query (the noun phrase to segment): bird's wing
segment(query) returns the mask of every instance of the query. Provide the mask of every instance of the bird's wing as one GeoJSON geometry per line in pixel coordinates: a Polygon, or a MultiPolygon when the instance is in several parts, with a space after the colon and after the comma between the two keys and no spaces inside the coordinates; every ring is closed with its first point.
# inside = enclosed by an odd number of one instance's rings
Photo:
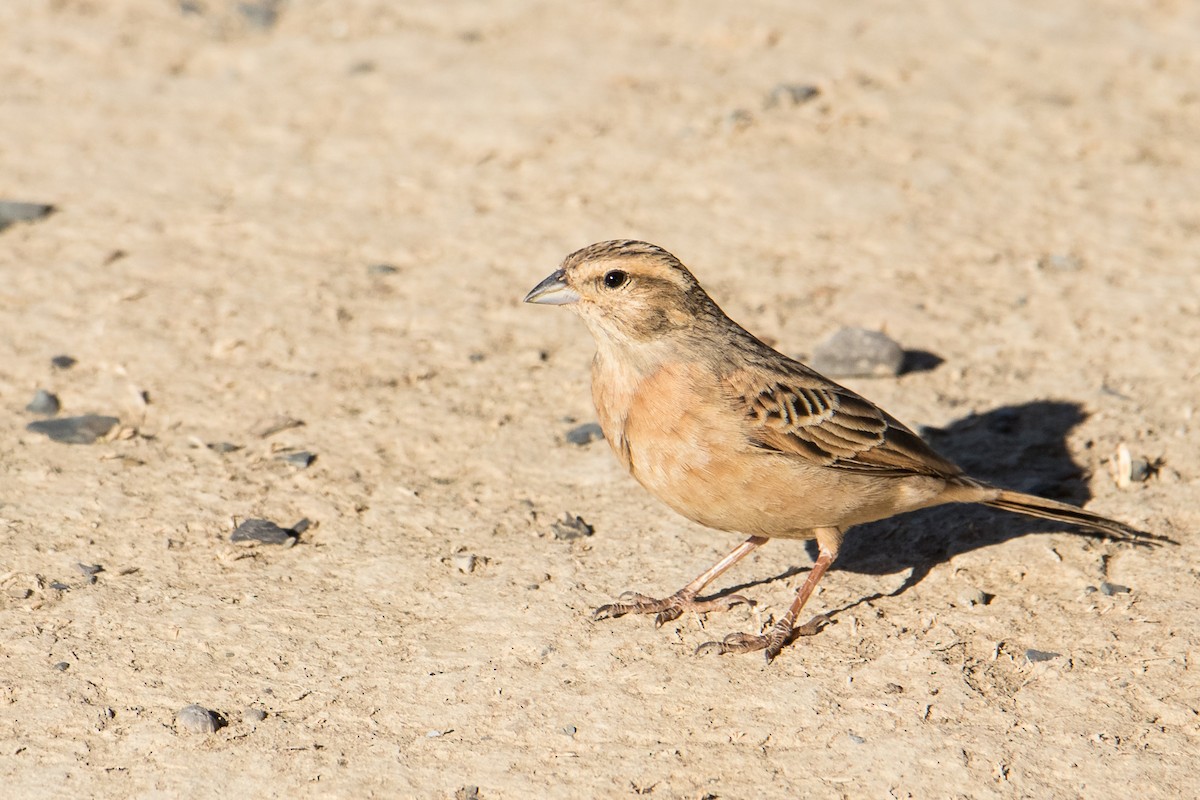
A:
{"type": "Polygon", "coordinates": [[[880,475],[925,475],[949,478],[960,475],[961,469],[935,452],[915,434],[891,416],[852,391],[831,382],[797,363],[792,363],[795,368],[785,372],[774,370],[742,369],[728,377],[734,396],[749,424],[749,437],[755,446],[810,460],[815,464],[848,471],[880,475]]]}

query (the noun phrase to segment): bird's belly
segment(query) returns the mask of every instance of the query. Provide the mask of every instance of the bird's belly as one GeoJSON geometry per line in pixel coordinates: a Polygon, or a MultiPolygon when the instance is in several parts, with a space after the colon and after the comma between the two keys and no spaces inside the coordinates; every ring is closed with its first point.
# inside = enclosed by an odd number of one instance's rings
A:
{"type": "Polygon", "coordinates": [[[696,421],[684,419],[664,424],[663,438],[648,442],[645,437],[631,437],[631,472],[643,486],[680,514],[706,527],[768,537],[811,538],[814,527],[848,527],[934,504],[946,485],[941,479],[914,476],[909,478],[878,478],[813,464],[796,457],[755,448],[741,439],[723,440],[712,432],[695,429],[696,421]]]}

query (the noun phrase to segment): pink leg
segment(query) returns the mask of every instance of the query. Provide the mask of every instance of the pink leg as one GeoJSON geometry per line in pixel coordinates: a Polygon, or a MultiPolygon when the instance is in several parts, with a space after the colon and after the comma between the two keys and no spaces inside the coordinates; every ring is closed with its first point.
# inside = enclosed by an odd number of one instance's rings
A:
{"type": "Polygon", "coordinates": [[[710,583],[751,552],[767,542],[767,537],[751,536],[718,562],[674,594],[666,598],[658,599],[632,592],[621,594],[620,602],[603,605],[594,612],[593,618],[597,620],[618,617],[631,613],[639,614],[656,613],[655,626],[660,626],[681,616],[684,611],[704,612],[727,609],[739,603],[751,603],[748,599],[737,594],[705,601],[695,600],[699,593],[710,583]]]}

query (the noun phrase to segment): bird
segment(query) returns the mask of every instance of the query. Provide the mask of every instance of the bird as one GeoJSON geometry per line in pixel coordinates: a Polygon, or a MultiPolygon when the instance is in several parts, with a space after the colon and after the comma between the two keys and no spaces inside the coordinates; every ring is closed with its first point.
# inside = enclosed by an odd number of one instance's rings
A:
{"type": "Polygon", "coordinates": [[[1114,539],[1151,545],[1159,537],[1075,506],[994,486],[971,477],[887,412],[856,393],[769,346],[728,317],[678,258],[655,244],[629,239],[599,242],[575,251],[523,298],[528,303],[566,306],[583,320],[597,346],[591,368],[592,397],[603,433],[618,461],[649,492],[685,518],[708,528],[749,536],[723,558],[673,594],[660,599],[629,591],[594,612],[596,620],[632,614],[654,614],[659,627],[689,611],[714,612],[751,601],[739,594],[700,600],[701,591],[745,556],[774,538],[816,540],[817,557],[784,616],[759,634],[738,633],[699,646],[696,652],[724,654],[763,651],[768,664],[797,636],[815,633],[828,619],[821,614],[804,624],[796,624],[811,594],[836,559],[848,528],[910,511],[950,503],[975,503],[1082,527],[1114,539]]]}

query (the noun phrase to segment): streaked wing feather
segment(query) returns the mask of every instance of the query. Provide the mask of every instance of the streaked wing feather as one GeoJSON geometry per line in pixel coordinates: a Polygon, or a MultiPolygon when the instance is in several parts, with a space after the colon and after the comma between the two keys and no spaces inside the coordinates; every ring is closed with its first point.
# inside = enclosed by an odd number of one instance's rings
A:
{"type": "Polygon", "coordinates": [[[802,457],[821,465],[849,471],[882,475],[924,475],[951,477],[961,473],[959,468],[939,455],[901,423],[852,391],[827,381],[806,370],[783,374],[745,370],[729,378],[736,398],[743,405],[751,427],[751,439],[760,447],[802,457]]]}

